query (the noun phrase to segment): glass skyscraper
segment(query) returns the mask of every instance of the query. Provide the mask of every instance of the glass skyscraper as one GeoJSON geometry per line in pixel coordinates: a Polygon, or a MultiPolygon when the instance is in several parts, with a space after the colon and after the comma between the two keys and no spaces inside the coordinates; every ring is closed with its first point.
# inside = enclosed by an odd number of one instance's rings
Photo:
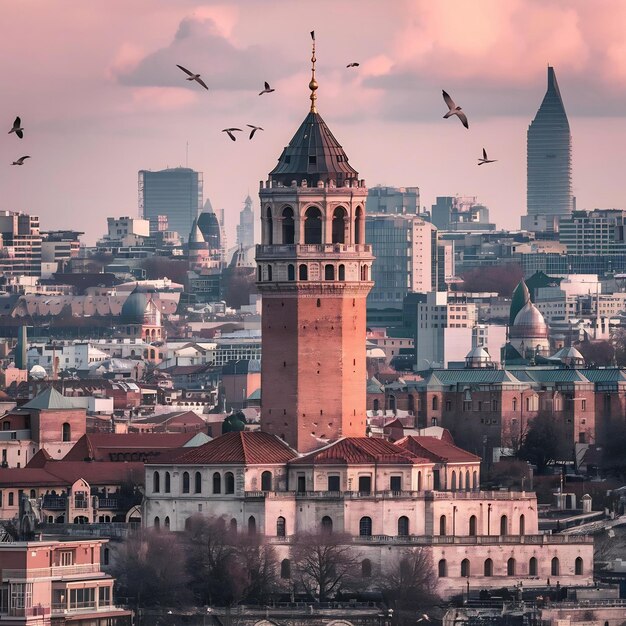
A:
{"type": "Polygon", "coordinates": [[[571,137],[569,124],[553,67],[548,67],[548,84],[546,94],[536,115],[529,127],[527,135],[527,215],[532,216],[540,215],[551,216],[570,214],[573,209],[571,152],[571,137]]]}

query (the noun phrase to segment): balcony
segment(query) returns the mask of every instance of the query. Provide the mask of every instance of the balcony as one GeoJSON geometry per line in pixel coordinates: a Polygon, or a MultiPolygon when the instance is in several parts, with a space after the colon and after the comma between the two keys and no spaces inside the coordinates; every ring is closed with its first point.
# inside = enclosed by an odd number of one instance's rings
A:
{"type": "Polygon", "coordinates": [[[0,570],[2,581],[12,580],[28,580],[42,578],[61,578],[77,576],[98,574],[105,575],[100,569],[100,565],[96,563],[90,563],[86,564],[82,564],[62,566],[55,566],[44,568],[14,569],[4,569],[0,570]]]}
{"type": "Polygon", "coordinates": [[[43,498],[42,508],[52,511],[61,511],[66,509],[67,499],[65,496],[61,496],[45,495],[43,498]]]}
{"type": "Polygon", "coordinates": [[[38,605],[33,607],[13,607],[9,609],[8,615],[12,617],[33,617],[50,615],[51,611],[50,607],[38,605]]]}
{"type": "Polygon", "coordinates": [[[96,605],[95,601],[93,602],[79,602],[75,603],[69,608],[66,603],[56,603],[52,604],[51,611],[52,616],[98,613],[117,611],[123,612],[125,610],[112,604],[108,605],[96,605]]]}
{"type": "Polygon", "coordinates": [[[340,255],[342,259],[353,257],[359,258],[364,255],[372,255],[372,247],[368,244],[356,244],[352,245],[344,244],[300,244],[282,245],[279,244],[275,245],[256,245],[256,259],[259,261],[267,259],[288,259],[292,258],[305,259],[309,258],[314,259],[323,256],[327,259],[329,255],[335,254],[340,255]]]}
{"type": "Polygon", "coordinates": [[[98,509],[114,510],[118,510],[118,498],[98,498],[97,505],[98,509]]]}

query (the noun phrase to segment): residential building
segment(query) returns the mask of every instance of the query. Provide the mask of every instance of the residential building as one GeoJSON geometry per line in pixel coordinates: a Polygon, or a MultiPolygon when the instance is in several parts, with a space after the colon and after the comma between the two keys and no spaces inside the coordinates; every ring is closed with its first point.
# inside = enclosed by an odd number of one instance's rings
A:
{"type": "Polygon", "coordinates": [[[41,272],[42,237],[39,228],[39,217],[17,212],[7,211],[0,211],[0,275],[15,276],[39,276],[41,272]]]}
{"type": "Polygon", "coordinates": [[[368,215],[372,214],[399,215],[408,214],[416,215],[420,213],[420,192],[419,187],[401,187],[397,188],[378,185],[368,190],[365,208],[368,215]]]}
{"type": "Polygon", "coordinates": [[[52,263],[56,265],[55,271],[62,271],[64,264],[71,258],[79,257],[81,244],[79,238],[84,232],[69,230],[59,230],[57,231],[48,231],[42,233],[41,253],[41,259],[42,263],[52,263]]]}

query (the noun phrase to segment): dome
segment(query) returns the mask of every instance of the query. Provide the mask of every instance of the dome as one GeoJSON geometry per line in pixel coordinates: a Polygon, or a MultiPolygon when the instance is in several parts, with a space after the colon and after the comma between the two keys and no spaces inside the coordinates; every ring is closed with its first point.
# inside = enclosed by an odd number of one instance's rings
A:
{"type": "Polygon", "coordinates": [[[141,285],[137,285],[125,301],[122,307],[120,318],[123,323],[132,324],[142,324],[144,323],[148,302],[152,300],[156,291],[153,287],[141,285]]]}
{"type": "Polygon", "coordinates": [[[563,363],[564,365],[576,367],[578,366],[583,367],[585,363],[585,360],[582,354],[574,347],[564,347],[555,353],[551,358],[551,360],[557,360],[563,363]]]}
{"type": "Polygon", "coordinates": [[[513,325],[510,330],[510,337],[529,338],[539,338],[548,337],[548,327],[541,313],[532,302],[528,301],[522,308],[516,316],[513,325]]]}
{"type": "Polygon", "coordinates": [[[466,367],[484,367],[493,362],[487,350],[481,344],[472,349],[466,356],[466,367]]]}
{"type": "Polygon", "coordinates": [[[530,300],[530,294],[526,284],[522,279],[513,292],[511,301],[509,325],[513,325],[514,322],[517,315],[521,310],[530,300]]]}
{"type": "Polygon", "coordinates": [[[44,380],[47,376],[47,372],[42,366],[38,365],[34,365],[29,372],[30,377],[37,380],[44,380]]]}

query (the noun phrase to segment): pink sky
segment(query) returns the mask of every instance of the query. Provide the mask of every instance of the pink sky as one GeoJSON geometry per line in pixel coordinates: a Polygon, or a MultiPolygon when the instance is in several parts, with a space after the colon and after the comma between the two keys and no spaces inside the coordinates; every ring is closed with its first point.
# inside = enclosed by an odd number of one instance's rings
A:
{"type": "Polygon", "coordinates": [[[185,164],[185,144],[189,140],[189,166],[204,172],[205,194],[216,208],[226,208],[230,239],[247,191],[257,203],[258,180],[264,179],[308,110],[309,30],[316,29],[318,53],[318,109],[368,185],[420,186],[423,204],[428,208],[437,195],[477,195],[499,226],[515,228],[525,208],[526,129],[544,95],[547,63],[555,66],[573,135],[574,189],[579,208],[624,207],[623,165],[626,161],[626,43],[622,28],[626,20],[626,4],[616,0],[573,1],[507,0],[393,0],[317,0],[313,2],[250,0],[218,3],[183,0],[24,0],[3,4],[3,35],[0,39],[0,117],[8,131],[15,115],[21,115],[27,132],[23,141],[0,132],[0,208],[40,214],[42,229],[69,227],[85,230],[90,244],[105,231],[107,216],[137,215],[137,171],[185,164]],[[444,120],[443,87],[466,109],[471,127],[467,132],[456,119],[444,120]],[[249,123],[264,126],[266,132],[232,143],[220,130],[249,123]],[[185,81],[176,62],[202,73],[210,88],[209,93],[185,81]],[[483,146],[498,163],[478,169],[475,162],[483,146]],[[22,168],[8,166],[23,153],[33,156],[22,168]],[[277,90],[272,95],[257,96],[265,79],[277,90]],[[344,68],[351,60],[362,63],[356,71],[344,68]]]}

